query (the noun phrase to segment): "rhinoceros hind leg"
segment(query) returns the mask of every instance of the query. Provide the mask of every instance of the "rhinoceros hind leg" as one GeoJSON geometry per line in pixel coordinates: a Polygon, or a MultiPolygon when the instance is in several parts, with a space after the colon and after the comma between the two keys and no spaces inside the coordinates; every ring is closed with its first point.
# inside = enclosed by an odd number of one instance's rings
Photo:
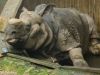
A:
{"type": "Polygon", "coordinates": [[[86,61],[84,59],[82,53],[82,49],[80,48],[75,48],[71,50],[70,49],[69,54],[74,66],[83,67],[88,67],[88,65],[86,61]]]}

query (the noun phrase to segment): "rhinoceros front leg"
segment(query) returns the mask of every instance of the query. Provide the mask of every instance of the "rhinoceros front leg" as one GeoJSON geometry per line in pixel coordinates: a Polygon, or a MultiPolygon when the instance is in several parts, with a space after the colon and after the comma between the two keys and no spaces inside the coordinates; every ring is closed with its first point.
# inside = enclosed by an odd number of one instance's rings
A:
{"type": "Polygon", "coordinates": [[[69,54],[74,66],[79,66],[79,67],[83,66],[84,67],[88,67],[88,65],[86,61],[84,59],[82,53],[82,49],[80,48],[75,48],[71,50],[70,49],[69,54]]]}

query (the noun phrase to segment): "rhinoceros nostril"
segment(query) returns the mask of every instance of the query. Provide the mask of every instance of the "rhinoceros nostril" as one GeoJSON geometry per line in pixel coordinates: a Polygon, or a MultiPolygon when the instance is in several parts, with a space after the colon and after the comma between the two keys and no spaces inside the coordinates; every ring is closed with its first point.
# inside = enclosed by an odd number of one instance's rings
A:
{"type": "Polygon", "coordinates": [[[11,39],[6,38],[8,39],[5,39],[6,43],[7,42],[11,39]]]}

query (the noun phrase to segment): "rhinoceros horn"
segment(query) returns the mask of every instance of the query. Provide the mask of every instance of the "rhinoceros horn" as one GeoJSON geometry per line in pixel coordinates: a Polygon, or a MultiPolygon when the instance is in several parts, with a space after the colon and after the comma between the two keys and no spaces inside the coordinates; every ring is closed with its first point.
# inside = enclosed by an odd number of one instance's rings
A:
{"type": "Polygon", "coordinates": [[[24,23],[22,20],[14,18],[11,18],[8,22],[9,25],[23,25],[24,23]]]}

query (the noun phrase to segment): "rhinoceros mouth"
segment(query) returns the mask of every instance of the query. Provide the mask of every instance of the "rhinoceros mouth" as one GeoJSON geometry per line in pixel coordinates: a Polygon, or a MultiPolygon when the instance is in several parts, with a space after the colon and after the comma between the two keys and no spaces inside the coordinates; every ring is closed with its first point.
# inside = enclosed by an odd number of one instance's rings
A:
{"type": "Polygon", "coordinates": [[[6,41],[10,44],[14,44],[19,40],[17,39],[9,39],[6,41]]]}

